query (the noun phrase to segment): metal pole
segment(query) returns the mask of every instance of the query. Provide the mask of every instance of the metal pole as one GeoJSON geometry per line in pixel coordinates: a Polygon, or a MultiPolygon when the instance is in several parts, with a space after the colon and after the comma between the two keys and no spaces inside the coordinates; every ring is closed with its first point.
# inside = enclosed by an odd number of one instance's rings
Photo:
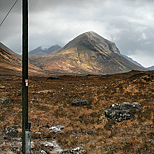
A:
{"type": "Polygon", "coordinates": [[[25,132],[27,128],[28,130],[28,0],[22,0],[22,31],[22,150],[23,154],[26,154],[26,150],[25,145],[26,144],[25,137],[25,132]]]}

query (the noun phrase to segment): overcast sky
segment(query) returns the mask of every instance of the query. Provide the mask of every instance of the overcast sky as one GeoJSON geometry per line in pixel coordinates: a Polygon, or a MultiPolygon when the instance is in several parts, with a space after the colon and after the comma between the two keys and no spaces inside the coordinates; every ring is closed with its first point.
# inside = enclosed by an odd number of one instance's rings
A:
{"type": "MultiPolygon", "coordinates": [[[[154,65],[154,0],[29,0],[29,51],[33,50],[39,46],[49,47],[56,44],[60,45],[62,47],[71,40],[80,34],[89,31],[93,31],[97,33],[103,37],[115,43],[119,49],[121,53],[130,57],[137,61],[141,64],[146,67],[154,65]]],[[[0,41],[15,52],[21,54],[22,46],[21,34],[22,22],[21,9],[22,11],[21,2],[23,0],[19,0],[9,15],[4,22],[0,27],[0,41]]],[[[0,24],[5,16],[16,0],[0,0],[0,24]]]]}

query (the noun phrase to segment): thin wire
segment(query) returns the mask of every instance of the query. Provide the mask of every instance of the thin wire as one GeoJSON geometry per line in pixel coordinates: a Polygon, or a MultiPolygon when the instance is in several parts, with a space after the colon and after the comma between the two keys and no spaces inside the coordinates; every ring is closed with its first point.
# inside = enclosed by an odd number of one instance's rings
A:
{"type": "Polygon", "coordinates": [[[12,7],[11,7],[9,11],[4,18],[0,25],[1,26],[11,11],[18,1],[19,0],[16,0],[12,7]]]}
{"type": "Polygon", "coordinates": [[[20,10],[21,10],[21,6],[20,8],[14,11],[12,11],[12,13],[16,12],[20,10]]]}

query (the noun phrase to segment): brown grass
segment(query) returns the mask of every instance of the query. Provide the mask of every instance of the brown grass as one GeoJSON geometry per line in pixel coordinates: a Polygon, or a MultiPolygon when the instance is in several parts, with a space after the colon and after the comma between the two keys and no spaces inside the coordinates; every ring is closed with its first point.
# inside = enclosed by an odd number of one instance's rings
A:
{"type": "MultiPolygon", "coordinates": [[[[52,140],[56,140],[61,147],[69,149],[81,146],[86,150],[88,154],[108,154],[115,153],[119,154],[126,153],[154,153],[153,139],[154,135],[153,129],[154,117],[154,109],[153,105],[154,101],[153,95],[154,87],[152,80],[154,78],[154,74],[147,73],[135,75],[131,73],[124,74],[97,76],[63,76],[58,79],[37,78],[33,77],[29,77],[29,120],[32,124],[32,141],[41,140],[39,141],[52,140]],[[104,114],[104,109],[115,103],[125,102],[123,101],[134,102],[138,102],[142,104],[142,110],[136,114],[135,114],[133,118],[129,120],[120,122],[108,121],[104,114]],[[91,101],[92,105],[88,106],[78,107],[71,106],[71,102],[75,99],[85,99],[91,101]],[[47,125],[52,126],[60,125],[65,127],[61,132],[50,132],[50,129],[45,126],[47,125]],[[91,129],[95,132],[89,135],[83,131],[87,129],[91,129]],[[42,132],[40,134],[35,132],[42,132]]],[[[6,126],[21,125],[22,112],[21,95],[17,94],[21,87],[21,80],[15,79],[14,81],[10,80],[3,80],[0,85],[1,97],[8,97],[13,99],[15,101],[8,103],[0,104],[0,135],[4,133],[4,129],[6,126]]],[[[0,147],[1,152],[8,150],[8,145],[0,147]]],[[[18,135],[18,137],[21,137],[21,128],[18,135]]],[[[0,140],[0,144],[2,144],[3,140],[0,140]]]]}

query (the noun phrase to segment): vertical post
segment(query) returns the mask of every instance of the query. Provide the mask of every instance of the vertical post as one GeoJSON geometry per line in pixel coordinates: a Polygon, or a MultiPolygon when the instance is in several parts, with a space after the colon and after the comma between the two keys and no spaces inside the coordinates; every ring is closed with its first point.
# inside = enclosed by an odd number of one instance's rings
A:
{"type": "Polygon", "coordinates": [[[26,150],[25,145],[26,144],[25,137],[25,132],[27,128],[28,130],[28,0],[22,0],[22,31],[22,150],[23,154],[26,154],[26,150]]]}

